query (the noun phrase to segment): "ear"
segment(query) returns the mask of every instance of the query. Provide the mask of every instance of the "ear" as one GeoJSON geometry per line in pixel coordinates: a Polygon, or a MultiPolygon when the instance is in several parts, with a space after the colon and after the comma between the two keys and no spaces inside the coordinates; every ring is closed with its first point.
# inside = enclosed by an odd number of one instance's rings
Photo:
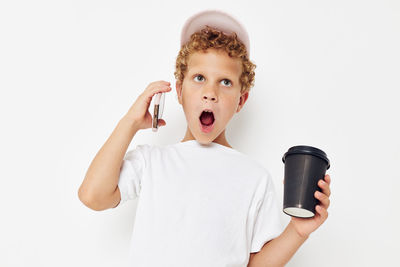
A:
{"type": "Polygon", "coordinates": [[[236,112],[239,112],[241,110],[248,98],[249,92],[247,91],[243,93],[242,93],[239,100],[238,107],[236,112]]]}
{"type": "Polygon", "coordinates": [[[182,105],[182,84],[178,81],[176,81],[176,90],[179,103],[182,105]]]}

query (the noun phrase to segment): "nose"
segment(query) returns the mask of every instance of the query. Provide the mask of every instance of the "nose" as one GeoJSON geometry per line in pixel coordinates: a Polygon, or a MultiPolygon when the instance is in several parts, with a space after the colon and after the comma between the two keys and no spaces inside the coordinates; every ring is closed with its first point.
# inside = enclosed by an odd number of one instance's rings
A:
{"type": "Polygon", "coordinates": [[[203,100],[209,100],[215,102],[217,99],[217,97],[215,93],[215,90],[210,88],[210,89],[204,91],[206,92],[203,92],[203,100]]]}

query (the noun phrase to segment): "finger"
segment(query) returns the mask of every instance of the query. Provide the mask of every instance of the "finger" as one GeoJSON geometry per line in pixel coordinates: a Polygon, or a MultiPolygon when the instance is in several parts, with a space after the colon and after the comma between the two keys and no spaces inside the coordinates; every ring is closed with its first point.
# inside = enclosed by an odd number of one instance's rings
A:
{"type": "Polygon", "coordinates": [[[167,85],[163,85],[161,86],[153,87],[151,90],[151,92],[152,96],[153,96],[158,93],[171,91],[173,89],[169,86],[167,85]]]}
{"type": "Polygon", "coordinates": [[[155,94],[162,92],[167,92],[172,90],[171,87],[164,85],[165,86],[151,87],[149,88],[142,93],[143,97],[145,97],[146,100],[149,105],[151,101],[155,94]]]}
{"type": "Polygon", "coordinates": [[[316,210],[320,215],[323,219],[324,220],[326,220],[328,217],[328,211],[323,207],[319,205],[317,205],[316,208],[316,210]]]}
{"type": "Polygon", "coordinates": [[[324,179],[330,186],[331,182],[331,178],[329,174],[326,174],[324,179]]]}
{"type": "Polygon", "coordinates": [[[166,123],[163,119],[159,119],[158,121],[158,125],[161,126],[165,126],[166,124],[166,123]]]}
{"type": "Polygon", "coordinates": [[[321,189],[322,189],[323,193],[327,195],[329,197],[331,194],[330,185],[328,183],[321,179],[318,184],[321,189]]]}
{"type": "Polygon", "coordinates": [[[150,83],[152,86],[167,85],[170,85],[170,82],[162,80],[158,80],[160,81],[157,81],[150,83]]]}
{"type": "Polygon", "coordinates": [[[315,195],[315,199],[316,198],[320,201],[324,208],[328,209],[328,208],[330,204],[330,200],[328,196],[323,193],[322,193],[318,191],[316,191],[314,195],[315,195]]]}
{"type": "Polygon", "coordinates": [[[169,87],[172,85],[168,82],[162,81],[151,82],[146,88],[145,91],[149,92],[153,92],[155,88],[156,89],[157,89],[165,87],[169,87]]]}

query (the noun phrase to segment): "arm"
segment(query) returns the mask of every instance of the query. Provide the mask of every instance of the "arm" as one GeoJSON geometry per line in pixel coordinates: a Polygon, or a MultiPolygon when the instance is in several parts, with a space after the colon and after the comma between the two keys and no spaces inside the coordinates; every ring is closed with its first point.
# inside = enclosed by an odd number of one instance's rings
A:
{"type": "Polygon", "coordinates": [[[291,221],[280,236],[266,243],[259,252],[255,253],[251,255],[248,267],[256,267],[279,266],[284,266],[292,257],[298,249],[308,238],[308,236],[302,236],[297,233],[291,221]]]}
{"type": "Polygon", "coordinates": [[[118,122],[118,124],[111,135],[96,155],[88,169],[84,179],[79,189],[78,194],[80,200],[88,207],[95,210],[102,210],[116,206],[120,200],[120,194],[117,186],[119,178],[120,170],[124,156],[131,141],[134,136],[139,129],[134,122],[125,116],[118,122]]]}
{"type": "MultiPolygon", "coordinates": [[[[121,119],[109,138],[96,155],[88,169],[83,182],[79,189],[78,194],[80,200],[87,206],[92,209],[100,211],[110,208],[115,207],[119,204],[121,198],[118,185],[122,163],[128,147],[132,139],[138,130],[152,128],[152,118],[148,109],[153,96],[157,93],[162,92],[167,92],[171,90],[168,82],[162,81],[158,81],[149,84],[142,94],[140,94],[125,116],[121,119]]],[[[161,118],[158,125],[165,126],[166,122],[161,118]]]]}

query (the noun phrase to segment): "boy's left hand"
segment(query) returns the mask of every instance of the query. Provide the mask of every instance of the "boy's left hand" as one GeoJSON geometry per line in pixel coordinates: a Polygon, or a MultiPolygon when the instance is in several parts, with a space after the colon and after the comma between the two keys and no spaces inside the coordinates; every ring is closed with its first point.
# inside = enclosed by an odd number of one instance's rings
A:
{"type": "Polygon", "coordinates": [[[316,206],[316,213],[314,217],[310,218],[303,218],[291,217],[291,222],[294,227],[299,235],[303,237],[307,237],[314,231],[327,219],[328,215],[327,210],[330,204],[330,200],[329,198],[331,194],[330,186],[331,180],[329,175],[325,175],[324,182],[322,179],[318,182],[318,186],[322,189],[322,192],[316,191],[314,194],[315,198],[322,202],[316,206]]]}

